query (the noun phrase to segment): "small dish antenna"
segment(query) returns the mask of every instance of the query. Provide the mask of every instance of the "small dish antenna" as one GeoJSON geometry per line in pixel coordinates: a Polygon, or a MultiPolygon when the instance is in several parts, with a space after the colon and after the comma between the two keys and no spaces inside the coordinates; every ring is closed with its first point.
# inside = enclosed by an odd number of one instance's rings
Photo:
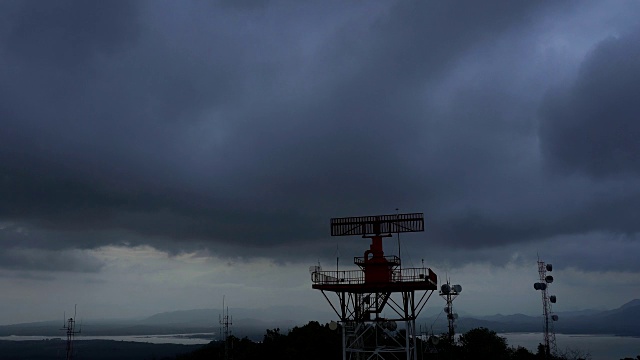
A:
{"type": "Polygon", "coordinates": [[[439,343],[439,338],[436,336],[430,336],[429,341],[431,344],[436,345],[439,343]]]}

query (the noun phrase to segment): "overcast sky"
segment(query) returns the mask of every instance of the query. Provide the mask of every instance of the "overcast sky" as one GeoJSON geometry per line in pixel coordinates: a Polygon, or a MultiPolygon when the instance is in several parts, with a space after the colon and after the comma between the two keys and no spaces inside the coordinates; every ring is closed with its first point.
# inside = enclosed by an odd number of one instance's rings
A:
{"type": "MultiPolygon", "coordinates": [[[[142,316],[161,311],[219,307],[224,293],[234,307],[298,305],[330,310],[320,293],[312,289],[307,267],[318,263],[333,269],[337,254],[344,269],[368,247],[367,239],[329,236],[329,218],[402,212],[424,212],[426,232],[402,236],[404,266],[423,264],[464,287],[455,306],[469,313],[541,313],[540,297],[531,284],[537,279],[536,254],[554,265],[556,310],[616,307],[640,295],[640,2],[316,1],[42,1],[0,1],[0,289],[0,324],[58,318],[76,303],[88,318],[142,316]]],[[[388,240],[387,254],[397,254],[394,240],[388,240]]],[[[434,297],[429,305],[441,306],[442,300],[434,297]]]]}

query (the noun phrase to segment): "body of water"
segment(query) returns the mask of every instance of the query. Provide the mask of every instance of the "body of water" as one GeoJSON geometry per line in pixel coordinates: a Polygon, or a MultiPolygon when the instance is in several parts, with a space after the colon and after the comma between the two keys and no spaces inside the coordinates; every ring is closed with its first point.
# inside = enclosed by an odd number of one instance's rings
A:
{"type": "MultiPolygon", "coordinates": [[[[640,352],[640,337],[630,337],[607,335],[579,335],[557,334],[555,339],[559,353],[566,351],[580,351],[582,355],[589,354],[592,360],[617,360],[627,357],[635,358],[640,352]]],[[[217,339],[215,333],[201,333],[199,334],[140,335],[118,336],[84,336],[80,335],[75,337],[75,341],[90,340],[108,340],[142,342],[158,344],[169,343],[190,345],[205,344],[217,339]]],[[[538,344],[542,342],[543,337],[542,333],[502,333],[498,335],[506,338],[508,345],[513,347],[522,346],[536,353],[538,344]]],[[[36,336],[0,336],[0,340],[10,340],[14,341],[56,339],[66,340],[66,337],[36,336]]]]}
{"type": "MultiPolygon", "coordinates": [[[[627,357],[634,358],[640,354],[640,337],[631,337],[607,335],[584,335],[556,334],[556,343],[559,354],[568,351],[579,351],[583,354],[589,354],[592,360],[618,360],[627,357]]],[[[543,333],[503,333],[498,335],[506,338],[508,345],[514,347],[521,346],[526,348],[535,353],[537,349],[538,344],[543,342],[543,333]]]]}
{"type": "MultiPolygon", "coordinates": [[[[107,340],[122,341],[143,342],[157,344],[170,343],[177,344],[190,345],[207,344],[211,341],[216,339],[216,335],[213,333],[201,333],[197,334],[179,334],[157,335],[139,335],[117,336],[87,336],[77,335],[74,339],[75,341],[90,340],[107,340]]],[[[0,336],[0,340],[8,340],[13,341],[59,339],[66,341],[66,336],[62,337],[58,336],[13,336],[0,336]]]]}

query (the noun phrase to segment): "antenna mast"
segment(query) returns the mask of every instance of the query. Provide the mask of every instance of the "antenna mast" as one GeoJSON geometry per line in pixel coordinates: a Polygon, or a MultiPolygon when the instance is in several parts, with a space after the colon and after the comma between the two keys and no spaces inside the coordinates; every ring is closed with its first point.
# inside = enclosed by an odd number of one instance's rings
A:
{"type": "Polygon", "coordinates": [[[62,330],[66,330],[67,339],[66,344],[66,360],[73,360],[73,343],[75,335],[81,333],[81,329],[76,331],[75,328],[77,309],[77,303],[74,307],[74,317],[65,320],[62,330]]]}
{"type": "Polygon", "coordinates": [[[229,315],[229,310],[227,305],[225,314],[225,296],[223,296],[223,300],[222,313],[219,317],[220,328],[220,332],[223,337],[222,342],[223,340],[224,354],[224,359],[227,360],[231,359],[230,350],[231,345],[229,342],[229,338],[231,334],[230,326],[232,325],[232,319],[229,315]]]}
{"type": "Polygon", "coordinates": [[[453,312],[452,301],[459,295],[462,290],[461,285],[451,285],[449,279],[447,279],[447,282],[441,286],[440,295],[445,300],[447,305],[444,309],[447,315],[448,323],[448,333],[449,341],[453,342],[455,334],[455,324],[454,324],[458,317],[458,314],[453,312]]]}
{"type": "Polygon", "coordinates": [[[537,264],[538,266],[539,282],[534,283],[534,290],[541,290],[543,307],[544,326],[543,330],[544,336],[545,357],[548,359],[556,355],[557,351],[556,340],[553,323],[558,320],[558,315],[553,314],[551,303],[556,303],[556,295],[548,295],[548,290],[549,286],[554,280],[553,276],[545,274],[553,269],[552,264],[546,264],[538,258],[537,264]]]}

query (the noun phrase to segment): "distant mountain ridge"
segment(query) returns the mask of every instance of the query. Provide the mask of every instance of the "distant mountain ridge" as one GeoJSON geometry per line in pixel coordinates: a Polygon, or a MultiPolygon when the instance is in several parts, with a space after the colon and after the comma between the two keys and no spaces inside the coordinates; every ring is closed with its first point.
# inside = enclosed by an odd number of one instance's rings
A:
{"type": "Polygon", "coordinates": [[[617,309],[625,309],[640,306],[640,299],[634,299],[624,304],[617,309]]]}
{"type": "MultiPolygon", "coordinates": [[[[235,319],[253,319],[267,323],[274,322],[292,323],[305,322],[311,319],[322,322],[329,322],[332,318],[332,314],[328,311],[320,311],[300,306],[273,306],[271,307],[258,309],[242,308],[229,308],[229,315],[235,319]]],[[[192,309],[158,313],[141,320],[142,323],[149,324],[175,324],[180,323],[203,324],[209,324],[214,321],[217,325],[221,310],[215,309],[192,309]]]]}
{"type": "MultiPolygon", "coordinates": [[[[215,309],[191,309],[158,313],[142,319],[102,320],[85,320],[81,330],[84,335],[101,336],[132,335],[148,335],[186,333],[218,333],[220,328],[219,321],[221,310],[215,309]]],[[[320,311],[298,306],[274,306],[260,309],[236,308],[230,308],[229,313],[232,317],[232,326],[233,334],[240,337],[246,336],[254,340],[261,340],[266,329],[279,328],[284,330],[305,324],[312,319],[324,323],[328,322],[336,316],[327,311],[320,311]]],[[[60,330],[62,326],[62,321],[43,321],[37,322],[7,325],[0,326],[0,336],[18,335],[23,336],[64,336],[64,332],[60,330]]]]}
{"type": "MultiPolygon", "coordinates": [[[[554,329],[556,333],[575,334],[609,334],[625,336],[640,336],[640,299],[634,299],[615,309],[609,310],[586,310],[566,312],[556,312],[560,320],[554,323],[554,329]]],[[[498,332],[542,332],[543,320],[542,316],[530,316],[522,314],[506,315],[499,315],[476,317],[472,316],[460,317],[457,322],[457,332],[463,332],[478,327],[485,327],[498,332]]],[[[446,319],[427,317],[418,320],[432,324],[431,328],[437,333],[446,331],[446,319]]]]}
{"type": "MultiPolygon", "coordinates": [[[[210,309],[193,309],[158,313],[143,319],[129,320],[86,320],[83,325],[83,335],[143,335],[189,333],[217,333],[219,329],[219,317],[222,310],[210,309]]],[[[615,309],[609,310],[585,310],[565,312],[557,312],[560,318],[554,325],[556,333],[575,334],[611,334],[629,336],[640,336],[640,299],[634,299],[615,309]]],[[[329,311],[316,310],[304,307],[276,306],[261,309],[230,308],[229,312],[232,317],[234,335],[241,337],[246,336],[255,340],[261,340],[267,329],[279,328],[284,331],[312,320],[325,323],[337,317],[329,311]]],[[[542,316],[530,316],[522,314],[481,316],[464,315],[463,311],[457,322],[457,332],[461,333],[476,327],[485,327],[500,333],[511,332],[541,332],[543,322],[542,316]]],[[[28,323],[0,326],[0,336],[18,335],[63,336],[61,320],[28,323]]],[[[437,333],[446,332],[446,318],[442,316],[440,307],[425,308],[424,314],[417,321],[421,328],[437,333]]]]}

